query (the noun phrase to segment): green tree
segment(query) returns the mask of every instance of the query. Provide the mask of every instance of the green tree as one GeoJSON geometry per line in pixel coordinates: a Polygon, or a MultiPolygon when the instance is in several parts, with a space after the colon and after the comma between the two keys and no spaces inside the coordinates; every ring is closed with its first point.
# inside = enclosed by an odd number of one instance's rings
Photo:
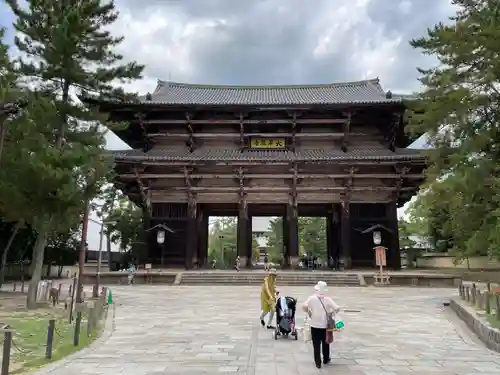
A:
{"type": "Polygon", "coordinates": [[[434,203],[439,205],[438,215],[432,216],[432,220],[442,220],[437,227],[447,246],[460,257],[486,253],[499,257],[500,202],[498,198],[500,169],[500,129],[498,125],[500,118],[500,85],[500,45],[498,41],[500,34],[500,3],[489,0],[454,0],[459,9],[447,24],[441,23],[428,30],[427,35],[411,41],[412,46],[421,50],[424,54],[435,56],[439,64],[431,69],[419,69],[424,89],[415,107],[411,117],[410,129],[419,132],[426,132],[434,149],[430,154],[432,166],[428,169],[431,179],[439,177],[439,192],[430,196],[434,203]]]}
{"type": "MultiPolygon", "coordinates": [[[[237,218],[233,217],[218,217],[210,226],[208,242],[208,254],[210,263],[214,260],[219,267],[228,268],[234,267],[237,255],[237,218]]],[[[252,257],[255,258],[256,254],[255,249],[258,248],[258,244],[254,236],[252,236],[252,257]]]]}
{"type": "MultiPolygon", "coordinates": [[[[299,217],[298,221],[299,223],[299,246],[302,252],[306,253],[315,257],[326,258],[326,222],[325,218],[319,217],[299,217]]],[[[270,230],[267,235],[268,247],[268,254],[271,262],[276,263],[282,262],[283,246],[283,218],[278,217],[270,221],[270,230]]]]}
{"type": "Polygon", "coordinates": [[[222,217],[216,219],[210,229],[208,244],[209,248],[208,253],[210,261],[215,260],[217,265],[223,268],[229,268],[235,265],[237,253],[237,219],[233,217],[222,217]]]}
{"type": "MultiPolygon", "coordinates": [[[[18,128],[30,134],[23,149],[26,156],[20,155],[20,173],[25,179],[18,182],[17,186],[36,186],[38,190],[24,195],[18,194],[21,203],[30,202],[33,207],[27,218],[38,234],[33,257],[33,273],[28,292],[27,304],[30,309],[36,306],[36,290],[41,274],[46,241],[50,234],[78,218],[84,202],[95,196],[108,173],[109,164],[101,157],[104,141],[98,121],[105,121],[102,117],[84,108],[72,94],[76,91],[86,95],[90,93],[105,95],[111,98],[124,98],[123,91],[112,86],[114,82],[140,78],[143,67],[133,62],[122,64],[122,56],[112,51],[124,38],[113,37],[107,29],[118,17],[114,3],[97,0],[44,1],[28,0],[26,6],[21,6],[17,0],[5,0],[15,15],[14,27],[18,34],[15,43],[22,56],[18,61],[19,73],[36,84],[38,88],[50,101],[37,97],[18,128]]],[[[16,161],[14,150],[10,156],[16,161]]]]}
{"type": "Polygon", "coordinates": [[[122,197],[117,207],[111,209],[105,220],[106,230],[112,242],[119,244],[121,251],[126,252],[130,252],[133,258],[142,259],[141,249],[145,246],[142,246],[143,234],[144,227],[143,220],[143,213],[141,209],[135,205],[125,197],[122,197]]]}
{"type": "Polygon", "coordinates": [[[265,235],[267,235],[267,251],[270,262],[278,264],[282,262],[283,246],[283,217],[278,217],[271,220],[270,223],[269,232],[265,235]]]}
{"type": "MultiPolygon", "coordinates": [[[[108,257],[108,266],[111,270],[112,251],[111,253],[111,228],[108,227],[107,223],[112,223],[110,216],[116,205],[121,195],[118,190],[114,184],[109,184],[104,186],[101,192],[100,199],[103,201],[101,206],[97,210],[97,214],[100,219],[104,222],[104,232],[106,236],[106,249],[108,257]]],[[[144,248],[146,248],[147,244],[144,244],[144,248]]]]}
{"type": "Polygon", "coordinates": [[[300,248],[308,255],[325,259],[327,254],[326,243],[326,219],[322,217],[299,217],[299,240],[300,248]]]}

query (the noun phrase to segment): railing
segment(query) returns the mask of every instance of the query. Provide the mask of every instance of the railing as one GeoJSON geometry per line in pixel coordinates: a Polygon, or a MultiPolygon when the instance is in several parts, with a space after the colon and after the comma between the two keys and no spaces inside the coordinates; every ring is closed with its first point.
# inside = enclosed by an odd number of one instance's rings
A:
{"type": "Polygon", "coordinates": [[[486,290],[482,290],[474,283],[468,285],[461,283],[458,287],[460,298],[479,310],[484,310],[488,317],[493,316],[500,322],[500,287],[493,287],[491,283],[486,283],[486,290]]]}
{"type": "Polygon", "coordinates": [[[90,300],[86,304],[82,304],[76,308],[76,319],[69,321],[67,317],[63,316],[58,319],[49,319],[47,323],[46,336],[44,340],[44,345],[40,348],[41,342],[36,344],[28,345],[23,341],[22,333],[13,326],[5,324],[0,326],[0,330],[3,334],[3,341],[1,370],[0,375],[9,375],[10,368],[17,362],[16,357],[20,358],[21,365],[26,366],[28,370],[31,362],[35,362],[39,365],[40,361],[49,362],[58,358],[53,358],[59,349],[65,348],[73,346],[76,348],[83,344],[87,344],[97,337],[104,327],[104,323],[107,318],[109,308],[108,303],[108,292],[106,288],[102,288],[102,293],[99,298],[90,300]]]}

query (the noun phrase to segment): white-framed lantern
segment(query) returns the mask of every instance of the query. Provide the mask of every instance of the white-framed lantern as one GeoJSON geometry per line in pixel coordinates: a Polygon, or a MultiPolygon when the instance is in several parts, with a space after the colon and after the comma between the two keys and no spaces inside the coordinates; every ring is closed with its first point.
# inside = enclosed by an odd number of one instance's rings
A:
{"type": "Polygon", "coordinates": [[[381,244],[382,240],[381,236],[381,232],[379,231],[373,231],[373,240],[374,244],[378,246],[379,245],[381,244]]]}
{"type": "Polygon", "coordinates": [[[157,243],[159,244],[163,244],[165,241],[165,231],[161,229],[157,231],[157,243]]]}

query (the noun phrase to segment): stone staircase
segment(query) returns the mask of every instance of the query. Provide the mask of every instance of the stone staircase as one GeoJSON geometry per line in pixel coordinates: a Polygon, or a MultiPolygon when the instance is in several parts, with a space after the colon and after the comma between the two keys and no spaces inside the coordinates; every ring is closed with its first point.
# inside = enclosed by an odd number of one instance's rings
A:
{"type": "MultiPolygon", "coordinates": [[[[84,268],[84,273],[96,273],[98,268],[98,261],[96,260],[89,260],[85,263],[84,268]]],[[[101,260],[101,267],[100,272],[109,272],[109,266],[107,260],[101,260]]]]}
{"type": "MultiPolygon", "coordinates": [[[[253,271],[222,271],[218,272],[202,271],[190,271],[182,273],[178,279],[180,285],[252,285],[257,285],[261,283],[266,274],[265,272],[253,271]]],[[[285,271],[278,272],[277,285],[285,285],[310,286],[314,285],[320,280],[324,281],[331,286],[361,286],[360,279],[356,273],[333,272],[323,272],[285,271]]]]}

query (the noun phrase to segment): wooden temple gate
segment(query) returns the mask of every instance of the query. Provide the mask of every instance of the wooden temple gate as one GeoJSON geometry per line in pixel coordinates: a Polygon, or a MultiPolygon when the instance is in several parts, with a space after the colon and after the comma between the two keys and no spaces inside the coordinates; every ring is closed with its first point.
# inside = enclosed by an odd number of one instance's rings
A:
{"type": "Polygon", "coordinates": [[[396,208],[408,201],[424,179],[425,157],[417,150],[405,149],[409,142],[404,132],[403,114],[406,108],[402,99],[382,90],[377,79],[347,83],[306,86],[264,86],[260,87],[187,85],[160,81],[154,93],[145,95],[139,102],[120,103],[87,98],[87,102],[110,114],[112,120],[129,122],[128,129],[116,133],[133,149],[113,152],[117,175],[116,182],[131,199],[144,208],[146,229],[162,223],[173,230],[162,245],[156,243],[156,233],[148,232],[145,260],[159,266],[204,267],[207,262],[209,216],[238,216],[237,253],[247,265],[251,266],[252,242],[251,217],[256,216],[283,216],[285,266],[294,266],[299,258],[298,216],[322,216],[327,218],[327,241],[328,255],[341,260],[346,268],[374,266],[374,256],[371,229],[382,230],[383,245],[389,248],[388,266],[396,269],[401,267],[396,208]]]}

